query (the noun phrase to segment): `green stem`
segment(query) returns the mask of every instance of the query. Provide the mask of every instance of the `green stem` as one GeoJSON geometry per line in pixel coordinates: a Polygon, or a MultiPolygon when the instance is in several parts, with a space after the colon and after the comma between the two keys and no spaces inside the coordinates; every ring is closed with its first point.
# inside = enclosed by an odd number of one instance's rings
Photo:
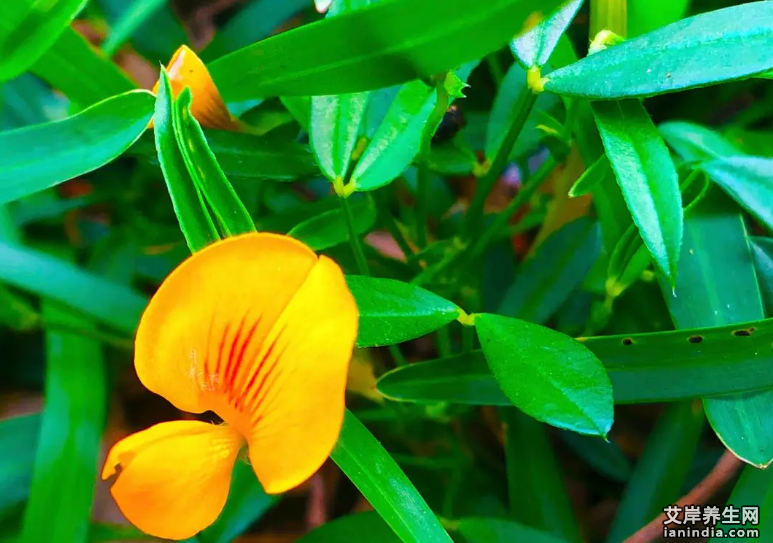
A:
{"type": "Polygon", "coordinates": [[[448,326],[445,326],[437,330],[438,347],[438,351],[441,358],[445,358],[450,357],[453,353],[452,345],[451,341],[450,330],[448,326]]]}
{"type": "Polygon", "coordinates": [[[470,352],[474,349],[475,337],[475,329],[470,326],[464,326],[462,332],[462,352],[465,353],[470,352]]]}
{"type": "Polygon", "coordinates": [[[526,121],[537,100],[538,95],[534,93],[527,84],[516,107],[516,113],[502,143],[491,163],[490,167],[484,176],[479,179],[475,194],[467,213],[464,229],[466,239],[476,239],[481,229],[485,203],[488,196],[494,187],[507,162],[510,154],[519,135],[522,131],[526,121]]]}
{"type": "Polygon", "coordinates": [[[421,248],[426,248],[428,241],[428,208],[430,177],[429,169],[431,140],[448,108],[449,104],[449,94],[442,79],[436,83],[437,100],[423,130],[417,166],[416,215],[417,245],[421,248]]]}
{"type": "Polygon", "coordinates": [[[366,276],[370,276],[370,271],[360,238],[354,226],[353,215],[348,200],[347,196],[341,195],[339,198],[347,227],[350,242],[358,268],[359,274],[366,276]]]}
{"type": "Polygon", "coordinates": [[[627,33],[627,0],[592,0],[590,12],[591,40],[599,32],[603,30],[609,30],[622,37],[625,37],[627,33]]]}

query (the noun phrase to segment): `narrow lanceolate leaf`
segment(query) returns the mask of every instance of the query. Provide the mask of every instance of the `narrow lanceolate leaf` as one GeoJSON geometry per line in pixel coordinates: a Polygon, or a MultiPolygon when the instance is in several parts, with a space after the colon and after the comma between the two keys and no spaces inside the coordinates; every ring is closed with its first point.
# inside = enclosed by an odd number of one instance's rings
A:
{"type": "Polygon", "coordinates": [[[411,163],[418,152],[422,132],[435,104],[434,90],[419,80],[403,85],[387,111],[385,118],[379,126],[353,171],[351,181],[357,189],[363,191],[375,189],[388,183],[400,175],[411,163]]]}
{"type": "Polygon", "coordinates": [[[550,16],[539,22],[535,27],[514,39],[510,45],[512,52],[525,67],[535,66],[542,67],[547,63],[560,38],[572,21],[583,3],[583,0],[570,0],[550,16]]]}
{"type": "Polygon", "coordinates": [[[360,128],[366,109],[368,101],[368,93],[358,93],[327,96],[316,96],[311,98],[310,143],[316,155],[323,174],[331,181],[338,179],[342,180],[346,177],[354,150],[359,136],[360,128]]]}
{"type": "MultiPolygon", "coordinates": [[[[315,251],[320,251],[347,242],[349,235],[345,217],[342,209],[339,207],[309,218],[296,226],[287,234],[303,242],[315,251]]],[[[358,235],[366,234],[374,225],[376,218],[376,208],[371,198],[364,198],[360,200],[352,202],[350,207],[355,231],[358,235]]]]}
{"type": "Polygon", "coordinates": [[[643,97],[735,80],[762,73],[773,68],[773,58],[765,52],[773,36],[773,4],[766,1],[758,1],[709,12],[682,20],[592,55],[549,74],[544,89],[554,93],[600,100],[643,97]]]}
{"type": "MultiPolygon", "coordinates": [[[[447,71],[502,47],[515,35],[523,31],[527,20],[535,8],[534,3],[528,0],[495,0],[470,4],[469,0],[394,0],[373,5],[292,30],[251,45],[215,61],[210,66],[212,75],[225,98],[233,101],[276,95],[326,95],[361,92],[403,83],[447,71]],[[352,39],[353,35],[368,39],[352,39]]],[[[562,4],[562,0],[547,0],[539,5],[540,11],[546,16],[562,4]]]]}
{"type": "Polygon", "coordinates": [[[87,107],[117,94],[124,93],[136,88],[136,84],[131,81],[123,71],[73,29],[68,28],[31,68],[32,72],[41,78],[81,107],[87,107]]]}
{"type": "Polygon", "coordinates": [[[378,441],[356,417],[347,410],[340,437],[331,457],[362,494],[404,543],[451,543],[451,538],[443,528],[435,515],[397,464],[378,441]]]}
{"type": "MultiPolygon", "coordinates": [[[[748,243],[743,218],[732,203],[720,193],[716,193],[717,198],[707,200],[692,213],[686,225],[682,272],[672,295],[664,285],[663,290],[673,321],[678,328],[746,322],[762,318],[764,314],[762,298],[755,273],[753,258],[748,243]]],[[[766,423],[767,415],[773,407],[773,391],[760,391],[703,400],[709,421],[722,442],[740,458],[756,466],[765,466],[773,460],[773,429],[766,423]]]]}
{"type": "MultiPolygon", "coordinates": [[[[95,480],[98,467],[102,431],[106,420],[107,400],[107,384],[104,360],[99,342],[71,333],[48,331],[46,337],[45,405],[37,447],[29,501],[26,507],[19,542],[86,543],[88,539],[95,480]]],[[[50,302],[44,302],[43,313],[46,320],[88,330],[94,327],[91,323],[50,302]]]]}
{"type": "Polygon", "coordinates": [[[179,148],[190,176],[199,191],[204,197],[217,220],[224,237],[255,231],[255,226],[249,214],[220,167],[214,154],[210,148],[200,124],[194,117],[191,111],[192,95],[189,88],[185,88],[174,105],[173,122],[179,148]]]}
{"type": "Polygon", "coordinates": [[[612,386],[599,359],[581,343],[556,331],[520,320],[489,314],[482,314],[475,317],[475,324],[486,359],[502,390],[515,406],[540,421],[580,433],[605,436],[611,427],[613,416],[612,386]]]}
{"type": "Polygon", "coordinates": [[[41,418],[39,414],[13,417],[0,421],[0,449],[4,452],[0,457],[0,518],[4,517],[16,506],[24,502],[28,498],[32,476],[34,459],[32,452],[36,449],[39,434],[41,418]]]}
{"type": "Polygon", "coordinates": [[[438,329],[459,317],[462,312],[455,304],[419,287],[391,279],[380,279],[361,276],[347,276],[346,281],[355,298],[360,316],[357,344],[361,348],[396,344],[425,335],[438,329]]]}
{"type": "MultiPolygon", "coordinates": [[[[434,89],[420,81],[412,81],[401,86],[387,108],[384,103],[384,97],[392,97],[390,92],[373,93],[366,121],[366,135],[370,130],[379,116],[383,115],[368,144],[353,171],[351,181],[357,190],[366,191],[375,189],[390,182],[404,172],[411,164],[419,152],[423,135],[427,124],[437,102],[437,93],[434,89]]],[[[473,61],[454,71],[459,81],[465,82],[478,62],[473,61]]]]}
{"type": "Polygon", "coordinates": [[[742,156],[737,156],[718,159],[701,164],[700,168],[730,196],[741,206],[761,222],[769,232],[773,232],[773,211],[769,205],[773,198],[773,159],[769,158],[742,156]]]}
{"type": "Polygon", "coordinates": [[[132,91],[99,103],[71,118],[0,133],[0,203],[16,200],[99,168],[122,154],[144,131],[152,115],[153,97],[148,91],[132,91]]]}
{"type": "Polygon", "coordinates": [[[105,54],[109,56],[113,56],[123,44],[129,41],[134,33],[150,19],[164,4],[166,0],[135,0],[121,15],[121,16],[112,26],[101,47],[105,54]]]}
{"type": "Polygon", "coordinates": [[[156,145],[159,161],[181,229],[192,253],[219,239],[219,234],[206,209],[203,197],[188,173],[186,164],[177,142],[173,120],[173,99],[170,83],[165,71],[162,71],[153,119],[156,145]]]}
{"type": "Polygon", "coordinates": [[[743,155],[742,151],[716,131],[694,123],[679,121],[669,121],[658,125],[659,132],[669,146],[686,161],[700,161],[715,158],[731,157],[743,155]]]}
{"type": "MultiPolygon", "coordinates": [[[[608,373],[613,389],[615,402],[620,404],[664,402],[763,390],[773,388],[773,373],[768,370],[773,362],[773,348],[761,349],[761,345],[773,345],[773,318],[753,322],[726,326],[641,334],[587,338],[581,342],[601,360],[608,373]]],[[[468,354],[403,367],[386,374],[378,381],[378,389],[388,397],[404,401],[421,402],[449,402],[477,405],[508,405],[512,403],[499,387],[480,350],[468,354]]]]}
{"type": "Polygon", "coordinates": [[[25,71],[51,46],[85,5],[87,0],[60,0],[52,3],[38,0],[18,0],[4,4],[2,17],[0,17],[0,82],[13,78],[25,71]]]}
{"type": "Polygon", "coordinates": [[[86,271],[70,263],[42,252],[0,240],[0,280],[28,292],[60,302],[89,316],[94,320],[112,327],[128,334],[133,334],[141,314],[147,303],[147,299],[136,291],[86,271]]]}
{"type": "Polygon", "coordinates": [[[683,215],[678,176],[670,154],[648,114],[638,99],[625,101],[593,104],[594,114],[605,149],[634,222],[638,228],[642,238],[655,263],[672,284],[675,283],[683,230],[683,215]]]}

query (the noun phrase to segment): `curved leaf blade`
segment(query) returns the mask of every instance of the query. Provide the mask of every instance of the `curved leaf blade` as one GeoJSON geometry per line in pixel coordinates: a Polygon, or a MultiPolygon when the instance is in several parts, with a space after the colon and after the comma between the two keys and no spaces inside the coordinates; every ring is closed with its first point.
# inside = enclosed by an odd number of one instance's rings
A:
{"type": "Polygon", "coordinates": [[[565,4],[551,15],[543,20],[530,30],[512,40],[510,46],[513,53],[524,66],[528,67],[535,66],[542,67],[547,63],[560,38],[569,26],[585,0],[571,0],[565,4]]]}
{"type": "Polygon", "coordinates": [[[397,464],[379,442],[355,416],[347,410],[340,438],[331,457],[374,508],[404,543],[451,543],[451,539],[429,507],[397,464]]]}
{"type": "Polygon", "coordinates": [[[0,82],[13,78],[25,71],[52,45],[86,4],[88,0],[61,0],[53,3],[36,0],[18,0],[4,3],[3,15],[0,19],[0,82]]]}
{"type": "Polygon", "coordinates": [[[678,176],[670,154],[652,121],[639,100],[627,100],[618,102],[594,103],[593,110],[604,147],[631,215],[654,261],[673,286],[675,282],[683,232],[683,211],[678,176]]]}
{"type": "MultiPolygon", "coordinates": [[[[107,416],[107,376],[101,346],[96,340],[69,333],[47,331],[46,338],[45,408],[42,418],[29,497],[25,511],[19,543],[36,543],[40,541],[55,543],[84,543],[88,540],[95,479],[97,475],[102,433],[107,416]]],[[[44,302],[42,315],[50,321],[63,322],[78,328],[91,329],[93,324],[50,302],[44,302]]]]}
{"type": "MultiPolygon", "coordinates": [[[[340,207],[311,217],[294,227],[287,234],[303,242],[315,251],[321,251],[348,241],[349,235],[343,211],[340,207]]],[[[351,210],[355,232],[359,235],[367,233],[374,225],[376,218],[376,208],[370,197],[351,203],[351,210]]]]}
{"type": "Polygon", "coordinates": [[[486,359],[503,391],[516,407],[540,421],[580,433],[605,436],[611,427],[613,416],[612,387],[601,363],[582,343],[553,330],[524,321],[491,314],[483,314],[475,316],[475,325],[486,359]]]}
{"type": "Polygon", "coordinates": [[[99,168],[122,154],[145,130],[151,117],[153,105],[153,97],[148,91],[138,91],[129,92],[106,100],[66,119],[0,133],[0,204],[19,199],[99,168]]]}
{"type": "Polygon", "coordinates": [[[187,166],[178,144],[174,126],[175,111],[171,86],[166,72],[162,71],[160,84],[153,117],[155,142],[159,161],[180,227],[192,253],[220,239],[219,233],[206,210],[204,199],[196,185],[188,174],[187,166]]]}
{"type": "Polygon", "coordinates": [[[0,240],[0,280],[28,292],[60,302],[89,316],[95,320],[127,334],[133,334],[140,317],[147,304],[147,299],[135,290],[110,281],[48,254],[0,240]]]}
{"type": "Polygon", "coordinates": [[[255,226],[249,214],[220,167],[214,154],[210,148],[201,126],[191,113],[192,95],[187,87],[174,104],[175,112],[173,123],[179,148],[191,179],[208,203],[223,232],[230,236],[255,231],[255,226]]]}
{"type": "MultiPolygon", "coordinates": [[[[394,85],[444,72],[481,57],[505,44],[522,30],[534,7],[529,0],[494,0],[472,4],[466,0],[393,0],[325,19],[267,39],[218,59],[209,66],[213,78],[226,99],[235,101],[277,95],[326,95],[361,92],[394,85]]],[[[547,0],[540,5],[542,13],[549,13],[562,4],[562,0],[547,0]]]]}
{"type": "Polygon", "coordinates": [[[710,12],[685,19],[594,54],[549,74],[544,89],[559,94],[599,100],[645,97],[740,79],[763,73],[773,68],[773,59],[767,52],[767,46],[773,38],[773,5],[766,1],[757,1],[710,12]]]}

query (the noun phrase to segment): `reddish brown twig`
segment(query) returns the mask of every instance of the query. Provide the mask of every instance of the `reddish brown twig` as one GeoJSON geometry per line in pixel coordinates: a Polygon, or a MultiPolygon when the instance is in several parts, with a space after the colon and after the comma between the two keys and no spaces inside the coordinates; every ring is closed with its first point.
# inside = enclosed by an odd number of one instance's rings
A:
{"type": "MultiPolygon", "coordinates": [[[[723,455],[708,475],[686,495],[675,504],[680,509],[686,505],[697,505],[704,504],[716,492],[726,484],[729,480],[733,478],[742,464],[742,462],[728,450],[723,455]]],[[[629,537],[622,543],[650,543],[658,538],[662,534],[664,522],[668,517],[665,513],[660,515],[629,537]]]]}

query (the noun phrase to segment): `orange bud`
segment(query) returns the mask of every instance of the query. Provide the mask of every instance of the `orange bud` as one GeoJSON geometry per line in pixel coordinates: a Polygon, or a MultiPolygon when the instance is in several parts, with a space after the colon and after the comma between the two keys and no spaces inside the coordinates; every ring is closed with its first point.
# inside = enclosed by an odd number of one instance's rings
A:
{"type": "MultiPolygon", "coordinates": [[[[205,65],[192,49],[184,45],[175,52],[166,69],[171,85],[173,95],[176,99],[186,87],[190,88],[192,95],[192,114],[203,127],[234,131],[241,130],[239,121],[231,116],[220,94],[205,65]]],[[[159,82],[155,83],[152,92],[157,94],[159,82]]],[[[154,126],[151,121],[150,127],[154,126]]]]}

